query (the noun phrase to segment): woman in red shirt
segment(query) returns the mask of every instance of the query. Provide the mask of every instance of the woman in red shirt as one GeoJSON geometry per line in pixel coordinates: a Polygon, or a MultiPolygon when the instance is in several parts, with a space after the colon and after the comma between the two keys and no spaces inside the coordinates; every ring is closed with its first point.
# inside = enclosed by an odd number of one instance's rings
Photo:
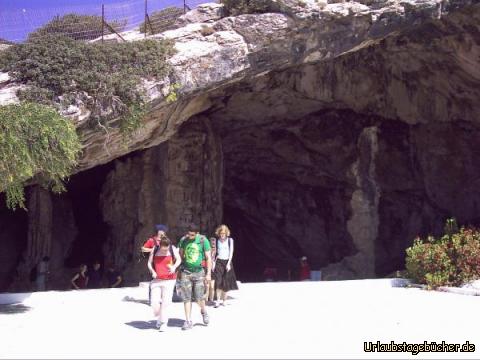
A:
{"type": "Polygon", "coordinates": [[[171,304],[173,292],[176,281],[176,270],[181,262],[179,251],[165,235],[160,238],[159,245],[154,247],[153,251],[150,253],[149,260],[147,264],[148,268],[152,275],[152,280],[150,285],[151,291],[151,304],[154,314],[157,319],[156,328],[161,331],[162,326],[168,322],[167,312],[166,314],[167,307],[171,304]]]}

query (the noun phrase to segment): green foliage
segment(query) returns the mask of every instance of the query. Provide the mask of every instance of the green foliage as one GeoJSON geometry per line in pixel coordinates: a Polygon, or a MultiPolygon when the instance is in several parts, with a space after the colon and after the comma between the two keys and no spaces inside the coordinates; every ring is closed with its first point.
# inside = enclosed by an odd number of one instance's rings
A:
{"type": "Polygon", "coordinates": [[[272,11],[272,0],[221,0],[221,2],[224,6],[225,11],[227,15],[232,16],[236,16],[241,14],[264,13],[272,11]]]}
{"type": "MultiPolygon", "coordinates": [[[[72,13],[61,16],[56,16],[49,22],[33,32],[29,34],[28,39],[31,40],[39,37],[43,37],[50,34],[60,34],[76,40],[92,40],[102,36],[102,28],[106,34],[112,33],[106,26],[102,27],[102,17],[94,15],[81,15],[72,13]]],[[[117,32],[123,31],[126,25],[126,21],[113,21],[108,24],[117,32]]]]}
{"type": "Polygon", "coordinates": [[[138,104],[134,104],[129,107],[127,114],[123,116],[120,127],[123,134],[128,134],[133,132],[139,128],[141,123],[141,120],[145,117],[148,112],[148,107],[143,105],[138,104]]]}
{"type": "Polygon", "coordinates": [[[69,176],[77,161],[81,149],[81,145],[73,124],[68,120],[58,114],[53,108],[42,105],[30,103],[20,103],[22,104],[0,106],[0,192],[6,192],[7,206],[14,209],[18,207],[25,208],[24,186],[25,182],[34,176],[46,187],[58,192],[64,189],[62,181],[69,176]]]}
{"type": "Polygon", "coordinates": [[[5,51],[0,60],[0,69],[7,70],[14,80],[30,85],[27,89],[19,91],[18,95],[23,100],[48,104],[58,103],[61,95],[65,106],[65,99],[75,99],[75,95],[84,92],[91,97],[86,105],[91,111],[91,118],[94,123],[100,123],[108,118],[121,117],[127,124],[120,123],[121,128],[126,130],[137,128],[140,122],[139,109],[145,102],[144,94],[140,88],[141,78],[161,78],[169,74],[170,68],[166,60],[174,51],[171,41],[147,40],[134,42],[110,43],[89,43],[79,42],[62,35],[47,35],[41,38],[34,38],[24,44],[15,45],[5,51]]]}
{"type": "Polygon", "coordinates": [[[419,283],[426,284],[431,288],[435,288],[439,286],[455,286],[460,285],[474,279],[480,278],[480,232],[475,229],[470,229],[464,228],[458,229],[455,219],[448,219],[445,228],[445,235],[437,239],[430,236],[423,242],[420,238],[415,239],[413,245],[406,250],[406,266],[408,274],[413,280],[419,283]]]}
{"type": "Polygon", "coordinates": [[[181,86],[177,83],[173,83],[171,87],[171,91],[169,93],[166,98],[167,103],[170,103],[175,102],[178,100],[178,96],[177,91],[180,87],[181,86]]]}
{"type": "Polygon", "coordinates": [[[144,21],[141,25],[139,29],[141,33],[145,33],[147,30],[147,33],[154,34],[160,33],[174,28],[174,25],[177,19],[184,14],[184,10],[182,8],[174,7],[167,7],[167,8],[154,12],[149,16],[150,20],[146,25],[144,21]]]}

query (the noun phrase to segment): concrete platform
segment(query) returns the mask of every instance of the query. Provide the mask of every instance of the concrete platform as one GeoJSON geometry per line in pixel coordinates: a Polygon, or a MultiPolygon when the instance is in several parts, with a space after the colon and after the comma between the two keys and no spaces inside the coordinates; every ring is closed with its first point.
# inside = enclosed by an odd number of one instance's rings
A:
{"type": "Polygon", "coordinates": [[[216,309],[210,307],[211,324],[207,327],[202,325],[198,307],[194,305],[194,329],[182,332],[183,306],[180,302],[171,306],[171,319],[165,332],[155,331],[151,309],[146,305],[147,291],[144,287],[61,292],[33,293],[17,305],[0,305],[0,358],[30,358],[73,359],[96,358],[120,359],[181,358],[276,358],[379,358],[446,358],[480,358],[480,330],[480,298],[440,292],[430,292],[415,288],[398,288],[391,280],[363,280],[357,281],[302,282],[298,283],[259,283],[241,284],[240,290],[233,292],[230,305],[216,309]],[[421,353],[415,356],[408,352],[386,353],[364,352],[364,342],[403,343],[443,342],[464,344],[467,340],[477,348],[474,353],[421,353]]]}

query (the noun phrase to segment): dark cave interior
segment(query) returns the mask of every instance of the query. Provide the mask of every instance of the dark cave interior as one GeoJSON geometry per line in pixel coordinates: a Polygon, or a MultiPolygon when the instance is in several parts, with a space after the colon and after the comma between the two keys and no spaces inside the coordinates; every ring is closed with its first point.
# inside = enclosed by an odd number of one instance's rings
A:
{"type": "Polygon", "coordinates": [[[80,173],[71,177],[67,185],[67,191],[64,196],[70,199],[78,232],[72,246],[70,254],[65,260],[65,267],[77,267],[81,264],[91,264],[97,260],[102,264],[104,260],[103,245],[108,235],[108,226],[103,222],[102,215],[100,208],[100,194],[108,172],[112,169],[114,163],[109,163],[80,173]]]}

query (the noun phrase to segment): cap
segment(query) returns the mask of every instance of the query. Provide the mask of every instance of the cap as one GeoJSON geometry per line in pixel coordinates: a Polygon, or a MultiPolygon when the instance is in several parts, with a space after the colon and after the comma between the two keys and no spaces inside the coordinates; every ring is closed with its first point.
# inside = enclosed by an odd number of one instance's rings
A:
{"type": "Polygon", "coordinates": [[[160,224],[156,224],[158,225],[155,225],[156,230],[159,231],[164,231],[164,232],[168,231],[168,227],[166,225],[160,224]]]}

